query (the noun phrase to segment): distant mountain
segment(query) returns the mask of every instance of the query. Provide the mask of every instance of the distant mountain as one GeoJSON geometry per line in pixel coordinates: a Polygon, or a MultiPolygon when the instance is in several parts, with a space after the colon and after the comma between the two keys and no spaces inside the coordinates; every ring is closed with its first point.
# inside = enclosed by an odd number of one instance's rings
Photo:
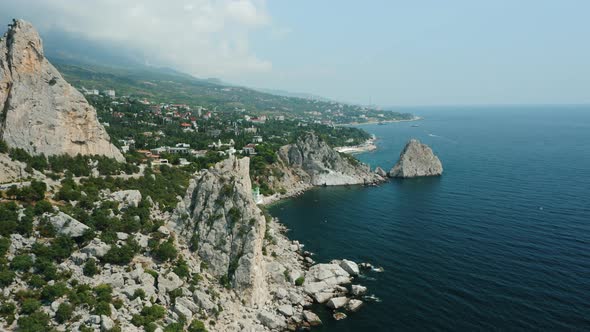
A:
{"type": "Polygon", "coordinates": [[[305,99],[316,100],[328,102],[334,102],[334,100],[316,95],[307,93],[302,93],[292,92],[276,89],[254,88],[253,87],[254,90],[279,96],[290,97],[300,98],[305,99]]]}

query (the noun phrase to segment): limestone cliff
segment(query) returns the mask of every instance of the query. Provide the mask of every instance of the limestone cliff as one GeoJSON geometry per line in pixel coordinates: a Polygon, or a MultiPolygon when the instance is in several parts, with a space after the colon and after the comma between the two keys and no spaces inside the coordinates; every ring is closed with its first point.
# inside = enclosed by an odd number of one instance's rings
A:
{"type": "Polygon", "coordinates": [[[264,303],[267,292],[264,279],[264,261],[262,249],[266,226],[265,217],[253,200],[251,183],[249,175],[249,158],[232,157],[219,163],[213,168],[201,171],[192,181],[183,203],[179,205],[176,218],[171,226],[185,241],[190,242],[202,260],[208,264],[208,272],[220,278],[227,278],[242,299],[251,304],[264,303]]]}
{"type": "Polygon", "coordinates": [[[298,139],[296,143],[284,146],[279,151],[279,156],[280,162],[287,167],[283,167],[284,175],[290,181],[308,183],[315,186],[322,185],[343,185],[372,183],[382,181],[383,177],[371,172],[368,166],[361,163],[351,157],[341,155],[329,146],[311,131],[298,139]]]}
{"type": "Polygon", "coordinates": [[[437,176],[442,174],[443,170],[442,164],[438,157],[433,152],[431,148],[415,139],[411,139],[406,145],[400,155],[399,161],[395,165],[389,172],[389,176],[392,177],[408,178],[426,176],[437,176]]]}
{"type": "Polygon", "coordinates": [[[30,23],[20,20],[15,20],[7,32],[0,40],[0,136],[10,147],[21,148],[32,154],[58,155],[64,154],[102,155],[124,161],[123,156],[111,142],[104,128],[98,121],[95,109],[89,105],[82,94],[65,81],[52,64],[45,58],[42,42],[37,32],[30,23]]]}

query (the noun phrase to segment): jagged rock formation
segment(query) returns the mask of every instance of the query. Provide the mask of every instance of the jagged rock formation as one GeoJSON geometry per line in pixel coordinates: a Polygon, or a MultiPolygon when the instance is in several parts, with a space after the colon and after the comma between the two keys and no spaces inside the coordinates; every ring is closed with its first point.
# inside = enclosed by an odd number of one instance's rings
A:
{"type": "Polygon", "coordinates": [[[369,167],[359,162],[351,157],[344,156],[334,150],[316,135],[311,132],[298,139],[295,144],[283,146],[279,151],[279,160],[284,163],[286,167],[285,173],[292,173],[293,177],[304,183],[309,183],[316,186],[321,185],[343,185],[372,183],[382,181],[382,177],[370,171],[369,167]]]}
{"type": "Polygon", "coordinates": [[[220,278],[226,277],[244,300],[252,304],[264,303],[266,295],[264,276],[264,261],[262,253],[262,247],[265,234],[266,224],[264,215],[253,200],[251,183],[249,175],[249,158],[241,158],[232,157],[198,174],[191,184],[184,202],[179,208],[179,213],[173,225],[175,231],[193,245],[201,259],[207,263],[209,272],[220,278]]]}
{"type": "Polygon", "coordinates": [[[54,155],[65,154],[102,155],[124,161],[124,157],[115,146],[110,143],[110,139],[104,128],[98,121],[95,109],[89,105],[83,95],[65,81],[52,64],[45,58],[42,42],[37,32],[31,24],[22,20],[15,20],[0,40],[0,136],[10,147],[23,149],[32,154],[54,155]]]}
{"type": "Polygon", "coordinates": [[[433,152],[431,148],[415,139],[411,139],[406,145],[400,155],[399,161],[395,165],[389,172],[389,176],[392,177],[408,178],[426,176],[437,176],[442,174],[443,170],[442,164],[438,157],[433,152]]]}

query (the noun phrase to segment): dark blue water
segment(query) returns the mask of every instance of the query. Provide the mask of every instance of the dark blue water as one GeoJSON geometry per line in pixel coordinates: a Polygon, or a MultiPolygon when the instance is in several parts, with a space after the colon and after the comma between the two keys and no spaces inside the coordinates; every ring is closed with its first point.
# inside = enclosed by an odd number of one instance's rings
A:
{"type": "Polygon", "coordinates": [[[363,126],[379,138],[377,151],[359,156],[363,161],[389,169],[395,162],[405,142],[413,136],[430,145],[442,160],[445,170],[443,177],[392,181],[376,188],[355,187],[317,188],[299,197],[274,205],[270,211],[291,229],[289,236],[304,243],[307,249],[316,253],[315,259],[323,263],[333,258],[347,258],[384,267],[385,273],[370,273],[359,281],[383,302],[368,304],[344,321],[334,321],[327,310],[323,312],[325,325],[317,331],[397,331],[550,330],[590,330],[590,106],[547,107],[459,108],[417,109],[409,110],[426,118],[415,127],[410,123],[363,126]]]}

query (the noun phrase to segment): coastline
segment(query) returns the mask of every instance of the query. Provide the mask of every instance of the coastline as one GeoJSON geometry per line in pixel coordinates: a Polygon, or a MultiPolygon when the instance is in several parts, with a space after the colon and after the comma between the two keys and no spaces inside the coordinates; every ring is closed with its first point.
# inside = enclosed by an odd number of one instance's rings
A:
{"type": "Polygon", "coordinates": [[[377,139],[373,134],[372,137],[363,143],[359,145],[353,146],[349,146],[335,147],[334,150],[341,153],[354,154],[365,152],[373,151],[377,149],[375,142],[377,139]]]}
{"type": "Polygon", "coordinates": [[[390,120],[375,121],[361,122],[354,122],[342,124],[335,124],[335,126],[347,126],[366,125],[370,125],[382,123],[391,123],[408,122],[419,121],[424,119],[425,118],[418,116],[413,117],[415,118],[410,119],[390,120]]]}

